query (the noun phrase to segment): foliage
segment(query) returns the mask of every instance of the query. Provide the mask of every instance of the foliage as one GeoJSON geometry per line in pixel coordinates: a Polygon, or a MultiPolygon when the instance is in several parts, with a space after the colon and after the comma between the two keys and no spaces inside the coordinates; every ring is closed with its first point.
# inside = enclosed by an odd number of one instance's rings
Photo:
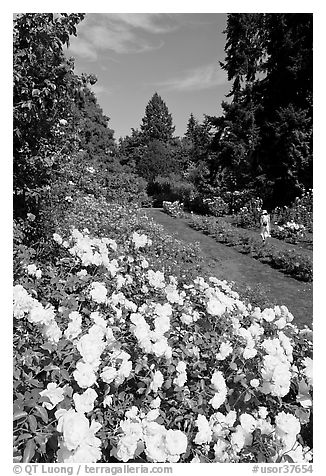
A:
{"type": "Polygon", "coordinates": [[[279,239],[282,239],[289,242],[294,243],[298,243],[299,240],[304,238],[305,236],[305,229],[304,225],[302,225],[298,224],[293,221],[289,222],[288,222],[282,226],[278,226],[272,230],[272,236],[274,236],[279,239]]]}
{"type": "Polygon", "coordinates": [[[66,140],[66,127],[72,131],[71,116],[71,109],[74,99],[84,81],[73,74],[73,62],[66,59],[62,48],[69,43],[69,35],[76,35],[76,26],[84,18],[83,14],[66,14],[56,15],[49,13],[30,13],[17,15],[14,21],[14,44],[13,48],[14,60],[14,87],[13,94],[14,116],[14,161],[13,165],[14,173],[14,209],[17,216],[36,211],[41,198],[44,192],[51,181],[52,171],[59,166],[58,160],[60,156],[57,151],[68,151],[76,145],[74,139],[66,140]]]}
{"type": "Polygon", "coordinates": [[[238,212],[232,219],[233,224],[246,228],[257,228],[260,223],[260,217],[263,205],[263,201],[258,197],[252,198],[245,204],[247,205],[242,206],[238,212]]]}
{"type": "Polygon", "coordinates": [[[175,218],[183,218],[185,215],[183,207],[183,203],[178,202],[180,201],[171,202],[167,201],[163,201],[163,211],[169,215],[175,218]]]}
{"type": "Polygon", "coordinates": [[[163,142],[155,139],[142,149],[142,154],[138,160],[136,166],[137,173],[149,182],[153,182],[160,175],[166,176],[176,171],[177,169],[177,164],[173,152],[169,146],[163,142]]]}
{"type": "Polygon", "coordinates": [[[312,14],[275,13],[228,14],[226,34],[226,60],[221,64],[228,74],[228,79],[233,82],[229,96],[233,97],[230,103],[222,102],[223,115],[219,117],[211,117],[210,121],[216,132],[212,142],[212,149],[217,156],[210,164],[211,180],[218,176],[223,176],[223,182],[230,191],[252,188],[263,199],[269,209],[278,204],[288,204],[306,188],[312,187],[312,14]]]}
{"type": "Polygon", "coordinates": [[[169,174],[169,176],[159,176],[152,182],[148,186],[148,191],[149,195],[153,197],[153,202],[155,206],[162,206],[164,201],[179,201],[184,203],[186,207],[188,207],[195,193],[195,188],[193,184],[185,180],[182,176],[175,174],[169,174]]]}
{"type": "Polygon", "coordinates": [[[228,206],[221,196],[214,197],[214,196],[210,198],[204,198],[203,201],[203,205],[205,209],[206,207],[207,213],[207,214],[213,216],[217,217],[226,215],[228,212],[228,206]]]}
{"type": "Polygon", "coordinates": [[[272,212],[272,219],[273,223],[278,225],[282,225],[289,221],[293,221],[300,224],[304,226],[309,233],[312,233],[313,229],[313,190],[304,191],[304,192],[301,196],[296,198],[292,204],[288,208],[287,206],[281,207],[276,207],[272,212]]]}
{"type": "Polygon", "coordinates": [[[147,203],[148,199],[147,192],[146,194],[147,183],[145,180],[133,173],[129,173],[121,172],[122,173],[111,174],[107,177],[106,182],[107,189],[106,193],[106,197],[109,202],[124,203],[136,203],[140,205],[147,203]]]}
{"type": "Polygon", "coordinates": [[[165,103],[156,91],[145,108],[145,115],[142,120],[142,123],[140,127],[142,143],[147,144],[154,141],[159,141],[167,144],[172,138],[175,128],[172,122],[172,116],[169,112],[165,103]]]}
{"type": "Polygon", "coordinates": [[[211,124],[206,116],[202,124],[199,123],[197,119],[192,115],[192,112],[188,121],[187,128],[185,135],[185,142],[184,146],[188,147],[188,161],[197,165],[199,162],[206,161],[211,141],[211,137],[210,133],[211,129],[211,124]]]}
{"type": "Polygon", "coordinates": [[[309,329],[299,330],[291,322],[294,318],[284,306],[263,310],[245,305],[226,283],[213,278],[206,282],[201,277],[183,284],[164,273],[156,273],[148,267],[147,256],[151,243],[147,236],[135,233],[118,243],[110,238],[99,239],[74,230],[70,236],[54,235],[51,245],[55,260],[49,265],[22,259],[16,269],[14,295],[15,356],[14,365],[14,453],[16,462],[114,462],[118,461],[177,462],[310,462],[311,456],[312,343],[309,329]]]}
{"type": "MultiPolygon", "coordinates": [[[[74,117],[74,121],[78,124],[77,131],[80,143],[80,148],[86,152],[88,161],[96,157],[98,161],[103,163],[108,162],[110,158],[115,152],[115,145],[113,136],[114,131],[108,127],[109,118],[105,116],[97,101],[95,94],[86,86],[82,89],[82,93],[75,102],[75,106],[73,111],[74,117]]],[[[95,83],[96,79],[93,76],[91,84],[95,83]]]]}

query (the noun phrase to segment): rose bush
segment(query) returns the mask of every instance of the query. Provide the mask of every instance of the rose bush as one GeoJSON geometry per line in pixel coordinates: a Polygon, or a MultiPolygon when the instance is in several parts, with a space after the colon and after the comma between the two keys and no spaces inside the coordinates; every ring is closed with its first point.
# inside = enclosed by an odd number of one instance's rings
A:
{"type": "Polygon", "coordinates": [[[183,204],[178,201],[171,202],[169,201],[163,201],[163,211],[169,215],[175,218],[180,217],[184,217],[185,215],[183,207],[183,204]]]}
{"type": "Polygon", "coordinates": [[[271,234],[275,237],[292,243],[296,243],[305,237],[305,229],[304,225],[296,223],[293,221],[289,221],[282,226],[279,225],[271,230],[271,234]]]}
{"type": "Polygon", "coordinates": [[[313,228],[313,189],[308,190],[303,192],[302,196],[295,199],[291,206],[277,207],[273,210],[272,215],[272,222],[277,224],[281,226],[288,222],[293,222],[303,225],[308,232],[312,234],[313,228]]]}
{"type": "Polygon", "coordinates": [[[243,303],[227,283],[212,277],[208,281],[200,277],[182,281],[162,270],[152,269],[147,259],[154,242],[146,234],[135,232],[121,240],[103,236],[99,237],[74,229],[70,235],[54,234],[51,244],[56,258],[46,263],[31,262],[28,255],[21,256],[15,268],[14,307],[14,457],[16,462],[103,462],[126,461],[169,462],[306,462],[311,460],[312,358],[311,330],[299,330],[293,322],[293,317],[285,306],[262,309],[243,303]]]}

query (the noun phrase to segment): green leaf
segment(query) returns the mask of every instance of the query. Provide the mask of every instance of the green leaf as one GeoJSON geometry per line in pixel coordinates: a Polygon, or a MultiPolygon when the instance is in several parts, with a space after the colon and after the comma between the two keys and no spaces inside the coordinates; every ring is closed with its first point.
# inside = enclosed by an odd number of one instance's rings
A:
{"type": "Polygon", "coordinates": [[[36,445],[34,441],[34,439],[32,439],[27,442],[23,455],[23,463],[29,463],[33,457],[35,453],[36,445]]]}
{"type": "Polygon", "coordinates": [[[22,433],[17,439],[15,442],[15,444],[16,444],[21,441],[26,440],[30,438],[32,438],[32,434],[28,433],[22,433]]]}
{"type": "Polygon", "coordinates": [[[37,427],[37,421],[34,415],[29,415],[28,418],[30,430],[34,433],[36,431],[37,427]]]}
{"type": "Polygon", "coordinates": [[[42,419],[45,423],[48,423],[48,415],[46,409],[44,407],[40,406],[37,405],[35,408],[37,412],[38,412],[42,419]]]}
{"type": "Polygon", "coordinates": [[[13,417],[13,421],[16,421],[27,416],[27,412],[25,411],[18,411],[14,413],[13,417]]]}
{"type": "Polygon", "coordinates": [[[69,381],[70,381],[71,377],[71,376],[67,370],[63,369],[60,370],[60,375],[65,379],[69,381]]]}

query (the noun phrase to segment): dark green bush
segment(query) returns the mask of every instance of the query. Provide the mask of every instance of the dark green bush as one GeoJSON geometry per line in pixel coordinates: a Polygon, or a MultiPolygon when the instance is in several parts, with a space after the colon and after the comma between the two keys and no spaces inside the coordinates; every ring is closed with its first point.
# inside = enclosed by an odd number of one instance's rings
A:
{"type": "Polygon", "coordinates": [[[178,201],[184,204],[184,206],[188,208],[195,193],[195,186],[191,183],[184,180],[181,176],[174,174],[170,174],[168,177],[159,176],[152,182],[148,186],[148,193],[153,199],[154,206],[161,207],[163,206],[163,201],[167,201],[172,202],[178,201]]]}

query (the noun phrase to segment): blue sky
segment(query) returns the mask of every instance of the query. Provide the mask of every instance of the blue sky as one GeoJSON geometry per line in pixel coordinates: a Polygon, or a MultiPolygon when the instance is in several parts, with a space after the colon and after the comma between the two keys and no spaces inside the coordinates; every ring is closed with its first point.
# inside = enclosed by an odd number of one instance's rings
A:
{"type": "Polygon", "coordinates": [[[203,114],[216,115],[221,113],[221,103],[230,89],[226,74],[219,66],[219,61],[224,60],[225,34],[222,33],[226,26],[226,14],[214,13],[88,13],[85,19],[78,27],[78,38],[73,38],[67,55],[75,57],[76,73],[95,73],[98,79],[93,89],[105,114],[110,117],[110,127],[115,130],[115,139],[130,134],[132,128],[138,128],[144,115],[146,105],[156,90],[163,98],[172,114],[177,136],[183,136],[191,111],[201,122],[203,114]]]}

